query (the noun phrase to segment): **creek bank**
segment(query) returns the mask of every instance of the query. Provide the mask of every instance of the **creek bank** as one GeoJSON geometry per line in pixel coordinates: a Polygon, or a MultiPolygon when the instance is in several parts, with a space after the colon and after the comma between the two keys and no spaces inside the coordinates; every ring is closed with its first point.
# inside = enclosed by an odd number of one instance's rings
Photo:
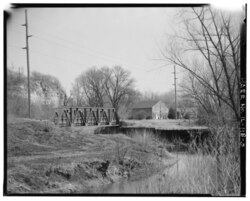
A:
{"type": "Polygon", "coordinates": [[[121,133],[131,137],[135,134],[140,134],[142,135],[146,133],[147,134],[153,134],[157,137],[167,140],[171,142],[178,139],[178,140],[182,140],[182,142],[187,143],[195,139],[199,139],[202,143],[205,139],[209,138],[210,134],[209,130],[206,128],[179,128],[174,129],[170,128],[153,127],[133,126],[126,126],[122,125],[120,126],[100,127],[99,127],[95,130],[95,134],[114,134],[121,133]]]}
{"type": "Polygon", "coordinates": [[[166,172],[173,171],[178,161],[176,158],[172,158],[174,159],[170,161],[169,160],[165,160],[165,162],[163,166],[154,171],[149,174],[142,176],[144,177],[138,178],[124,179],[116,183],[112,183],[107,185],[104,185],[100,190],[99,188],[99,192],[94,192],[96,193],[111,194],[126,194],[143,193],[141,194],[149,193],[153,193],[151,192],[159,183],[159,182],[167,176],[166,172]],[[152,189],[152,185],[154,186],[152,189]]]}
{"type": "Polygon", "coordinates": [[[112,183],[117,183],[122,180],[126,180],[130,178],[132,180],[137,180],[154,173],[159,169],[161,163],[149,163],[145,164],[138,160],[130,159],[126,157],[126,158],[118,163],[115,161],[105,161],[101,159],[85,160],[70,163],[64,162],[57,164],[43,164],[43,165],[35,163],[30,164],[24,163],[17,165],[8,172],[8,193],[26,194],[27,193],[64,193],[92,193],[97,192],[105,186],[112,183]]]}
{"type": "Polygon", "coordinates": [[[152,139],[145,139],[138,136],[138,138],[133,138],[120,134],[113,135],[109,134],[101,135],[103,134],[94,135],[94,127],[80,128],[59,128],[51,124],[47,125],[42,121],[24,119],[13,121],[9,120],[7,126],[7,194],[41,194],[45,193],[49,194],[88,193],[94,192],[106,185],[128,179],[138,179],[151,174],[158,170],[162,165],[162,158],[171,158],[170,154],[165,150],[159,141],[152,139]]]}

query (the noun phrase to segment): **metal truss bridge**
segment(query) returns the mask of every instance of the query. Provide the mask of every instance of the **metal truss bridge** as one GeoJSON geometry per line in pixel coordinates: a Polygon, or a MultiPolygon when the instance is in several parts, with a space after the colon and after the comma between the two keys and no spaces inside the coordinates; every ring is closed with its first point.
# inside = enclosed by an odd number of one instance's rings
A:
{"type": "Polygon", "coordinates": [[[62,107],[60,108],[56,108],[54,115],[53,120],[55,124],[61,126],[59,127],[78,126],[85,126],[106,125],[117,125],[118,123],[116,113],[114,108],[94,107],[62,107]]]}

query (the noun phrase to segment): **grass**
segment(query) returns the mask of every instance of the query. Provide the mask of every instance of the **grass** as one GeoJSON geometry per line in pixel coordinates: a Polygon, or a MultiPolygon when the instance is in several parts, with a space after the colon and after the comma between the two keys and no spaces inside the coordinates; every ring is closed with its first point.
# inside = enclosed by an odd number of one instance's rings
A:
{"type": "MultiPolygon", "coordinates": [[[[237,163],[230,161],[230,156],[222,156],[221,163],[219,167],[221,168],[222,187],[218,190],[217,170],[218,166],[216,156],[206,155],[198,153],[192,154],[182,154],[178,154],[178,163],[177,163],[169,168],[166,168],[165,171],[158,174],[157,177],[150,178],[143,183],[139,183],[140,185],[136,187],[136,193],[169,194],[207,194],[215,196],[239,196],[240,189],[239,184],[239,180],[237,180],[237,171],[240,171],[237,163]]],[[[177,156],[176,154],[173,156],[177,156]]]]}
{"type": "Polygon", "coordinates": [[[176,119],[158,120],[154,120],[150,119],[152,120],[124,120],[122,123],[123,126],[141,127],[145,127],[145,128],[149,127],[153,128],[170,129],[205,129],[208,127],[202,126],[197,126],[195,120],[188,120],[182,119],[174,120],[176,119]]]}
{"type": "MultiPolygon", "coordinates": [[[[176,148],[172,153],[166,152],[164,158],[170,158],[177,159],[178,162],[167,167],[163,170],[158,170],[157,174],[149,174],[146,170],[144,179],[128,181],[116,186],[112,186],[111,190],[106,192],[113,193],[134,193],[143,194],[147,193],[152,194],[207,194],[215,196],[239,196],[240,190],[239,167],[239,162],[235,161],[235,156],[231,153],[226,152],[219,155],[220,159],[220,164],[218,164],[217,154],[216,150],[211,151],[211,149],[207,150],[204,147],[193,144],[192,145],[190,150],[185,152],[180,152],[176,148]],[[222,174],[220,176],[222,181],[218,182],[218,174],[222,174]],[[220,173],[218,173],[218,168],[220,169],[220,173]]],[[[156,138],[152,133],[144,132],[135,132],[130,136],[135,140],[141,144],[140,148],[145,151],[150,147],[157,147],[159,156],[163,156],[161,153],[165,148],[169,142],[156,138]]],[[[172,143],[176,145],[183,143],[177,141],[172,143]]],[[[230,148],[225,142],[223,146],[228,146],[227,148],[230,148]]],[[[212,149],[216,149],[213,146],[212,149]]]]}
{"type": "Polygon", "coordinates": [[[8,152],[7,189],[9,193],[75,193],[92,192],[102,186],[112,182],[116,182],[121,179],[136,176],[137,178],[142,177],[151,170],[155,170],[160,164],[159,162],[158,149],[149,144],[142,147],[142,142],[121,134],[110,135],[94,134],[94,127],[83,127],[59,128],[48,122],[25,119],[9,119],[7,126],[7,143],[8,152]]]}
{"type": "Polygon", "coordinates": [[[213,178],[214,170],[215,166],[214,159],[209,156],[205,157],[200,155],[192,155],[182,154],[178,156],[180,159],[178,163],[172,163],[168,165],[163,169],[157,172],[157,174],[149,175],[143,179],[138,180],[134,180],[113,185],[108,192],[111,193],[125,193],[148,194],[213,194],[213,190],[215,189],[213,178]]]}
{"type": "MultiPolygon", "coordinates": [[[[182,153],[175,149],[170,153],[166,150],[170,143],[155,136],[154,134],[147,131],[132,133],[130,137],[122,134],[104,135],[94,135],[94,127],[78,128],[58,128],[47,122],[24,119],[13,119],[13,121],[8,121],[8,163],[7,178],[8,182],[7,187],[9,193],[55,193],[100,192],[97,190],[113,182],[118,186],[117,183],[121,179],[129,178],[129,181],[125,181],[122,188],[117,190],[120,193],[139,193],[190,194],[202,194],[221,195],[225,196],[232,195],[239,195],[240,188],[239,169],[239,163],[235,158],[231,151],[224,152],[220,155],[220,165],[218,165],[218,159],[216,149],[210,154],[209,152],[199,151],[200,147],[195,147],[194,151],[182,153]],[[218,168],[219,166],[222,180],[220,189],[218,190],[218,168]]],[[[223,146],[229,146],[232,142],[228,143],[224,143],[223,146]]],[[[182,142],[172,142],[172,144],[179,144],[182,142]]],[[[232,132],[229,128],[227,132],[232,132]]]]}
{"type": "MultiPolygon", "coordinates": [[[[149,182],[150,187],[151,185],[150,193],[183,194],[211,194],[214,188],[213,183],[213,174],[215,166],[214,165],[214,159],[208,156],[207,157],[196,155],[180,155],[178,163],[170,168],[169,168],[162,173],[154,183],[149,182]]],[[[147,191],[148,193],[148,188],[147,191]]]]}

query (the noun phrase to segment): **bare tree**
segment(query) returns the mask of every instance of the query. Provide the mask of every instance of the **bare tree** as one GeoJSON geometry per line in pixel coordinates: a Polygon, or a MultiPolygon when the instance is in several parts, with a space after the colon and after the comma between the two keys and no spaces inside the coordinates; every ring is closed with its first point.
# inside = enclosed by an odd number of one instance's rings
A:
{"type": "Polygon", "coordinates": [[[238,122],[240,118],[239,109],[239,97],[240,75],[240,33],[234,25],[233,18],[230,14],[226,14],[220,11],[215,10],[208,6],[209,7],[196,8],[192,8],[190,12],[188,12],[188,17],[184,19],[184,26],[186,31],[184,36],[179,36],[178,41],[182,42],[181,49],[178,49],[178,44],[174,43],[161,52],[165,60],[185,69],[194,77],[197,82],[205,88],[207,93],[220,108],[225,103],[234,113],[234,117],[238,122]],[[190,63],[190,58],[194,58],[190,63]]]}
{"type": "Polygon", "coordinates": [[[160,96],[157,92],[149,91],[144,91],[141,95],[141,100],[145,100],[154,101],[160,100],[160,96]]]}
{"type": "Polygon", "coordinates": [[[135,90],[131,90],[131,93],[124,96],[121,101],[119,105],[118,112],[119,118],[127,119],[127,118],[131,117],[131,114],[132,110],[131,112],[132,107],[135,102],[139,101],[140,97],[140,92],[135,90]]]}
{"type": "Polygon", "coordinates": [[[180,84],[180,86],[183,90],[183,95],[192,99],[199,105],[205,113],[206,115],[203,116],[214,116],[219,110],[218,106],[218,102],[216,96],[211,95],[208,89],[205,87],[198,81],[195,78],[192,74],[188,74],[185,78],[184,82],[180,84]]]}
{"type": "MultiPolygon", "coordinates": [[[[239,154],[238,149],[239,134],[238,127],[229,122],[234,121],[239,124],[240,116],[239,104],[240,74],[240,28],[237,24],[237,16],[217,10],[208,6],[200,8],[192,8],[185,12],[186,16],[183,21],[184,29],[183,35],[178,37],[178,39],[171,44],[166,49],[161,51],[164,60],[184,69],[189,73],[188,82],[185,87],[189,95],[194,98],[209,116],[214,118],[215,121],[209,125],[211,132],[215,139],[216,158],[217,166],[217,189],[218,193],[228,188],[227,181],[223,176],[223,171],[228,171],[228,167],[239,167],[237,163],[239,154]],[[224,155],[223,150],[229,151],[235,159],[230,159],[230,163],[223,167],[223,160],[230,158],[224,155]],[[234,138],[233,143],[225,143],[230,137],[234,138]],[[227,110],[231,111],[231,115],[225,115],[227,110]],[[231,152],[231,147],[236,147],[235,152],[231,152]],[[234,129],[226,129],[231,126],[234,129]],[[229,121],[225,121],[225,116],[229,121]]],[[[231,172],[229,175],[235,173],[231,172]]]]}
{"type": "Polygon", "coordinates": [[[76,99],[77,97],[78,101],[85,102],[88,106],[99,107],[103,107],[104,103],[104,97],[105,93],[104,86],[104,77],[102,71],[96,68],[92,68],[85,72],[84,72],[78,77],[77,78],[75,82],[74,88],[73,90],[77,89],[78,93],[76,99]]]}
{"type": "Polygon", "coordinates": [[[119,107],[124,99],[127,97],[131,96],[135,93],[134,88],[134,84],[135,80],[130,77],[130,72],[126,70],[119,66],[115,66],[111,69],[109,68],[105,68],[105,67],[101,69],[104,74],[105,78],[104,87],[105,85],[105,92],[106,92],[112,106],[113,107],[118,111],[119,107]]]}
{"type": "Polygon", "coordinates": [[[127,107],[132,103],[134,98],[138,96],[138,92],[135,91],[133,87],[134,81],[130,76],[130,73],[119,66],[115,66],[114,68],[104,67],[100,69],[92,68],[81,74],[76,80],[71,93],[75,100],[77,105],[85,104],[85,102],[88,106],[97,107],[101,107],[109,105],[115,108],[117,113],[116,114],[118,118],[117,114],[121,109],[120,113],[123,113],[123,116],[128,116],[127,114],[128,112],[127,107]]]}
{"type": "Polygon", "coordinates": [[[87,105],[84,98],[84,93],[82,89],[82,85],[81,87],[80,83],[78,79],[76,79],[74,84],[70,92],[71,95],[74,100],[74,102],[76,105],[77,106],[82,106],[87,105]]]}

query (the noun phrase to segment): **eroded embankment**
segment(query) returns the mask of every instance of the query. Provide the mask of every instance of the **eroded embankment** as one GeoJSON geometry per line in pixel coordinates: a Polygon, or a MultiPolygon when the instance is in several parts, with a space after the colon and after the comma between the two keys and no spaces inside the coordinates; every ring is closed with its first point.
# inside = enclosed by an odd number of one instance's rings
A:
{"type": "Polygon", "coordinates": [[[22,119],[16,120],[9,120],[7,127],[7,161],[7,190],[9,194],[32,193],[85,193],[98,192],[98,188],[103,188],[104,185],[124,179],[129,178],[137,179],[152,174],[162,168],[162,160],[170,159],[171,155],[164,149],[160,141],[139,136],[131,138],[122,134],[110,135],[94,135],[95,127],[61,128],[56,127],[52,124],[41,121],[22,119]]]}
{"type": "Polygon", "coordinates": [[[171,151],[173,147],[177,148],[179,152],[180,151],[187,151],[188,148],[190,144],[195,143],[196,146],[201,146],[201,148],[204,144],[208,145],[208,142],[212,143],[212,136],[208,128],[204,127],[205,128],[198,128],[188,127],[184,128],[180,127],[178,128],[156,127],[150,126],[152,127],[146,127],[135,125],[120,125],[122,126],[105,127],[101,127],[96,130],[95,131],[96,134],[111,134],[122,133],[129,137],[133,138],[134,135],[140,135],[144,137],[150,135],[162,142],[166,142],[164,144],[165,148],[167,146],[169,151],[171,151]]]}

